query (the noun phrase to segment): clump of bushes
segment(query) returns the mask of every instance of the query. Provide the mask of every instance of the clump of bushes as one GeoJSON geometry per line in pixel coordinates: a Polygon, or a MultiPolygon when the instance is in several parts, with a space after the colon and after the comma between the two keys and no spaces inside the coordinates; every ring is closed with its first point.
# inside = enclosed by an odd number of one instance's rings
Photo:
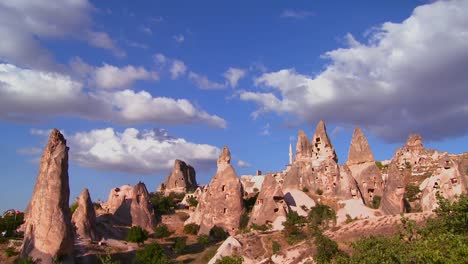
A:
{"type": "Polygon", "coordinates": [[[226,256],[219,259],[214,263],[216,264],[242,264],[243,262],[243,258],[241,256],[235,255],[233,256],[226,256]]]}
{"type": "Polygon", "coordinates": [[[192,196],[187,199],[187,203],[190,205],[188,206],[195,207],[199,204],[198,203],[197,199],[192,196]]]}
{"type": "Polygon", "coordinates": [[[306,193],[310,191],[309,190],[307,187],[303,187],[302,190],[302,191],[306,193]]]}
{"type": "Polygon", "coordinates": [[[161,224],[155,228],[154,237],[157,238],[162,238],[169,237],[171,234],[171,232],[170,232],[165,224],[161,224]]]}
{"type": "Polygon", "coordinates": [[[184,226],[184,233],[189,234],[197,235],[196,234],[198,233],[200,226],[194,223],[190,223],[190,224],[184,226]]]}
{"type": "Polygon", "coordinates": [[[166,214],[170,214],[174,212],[174,210],[177,206],[178,203],[182,200],[185,195],[184,193],[171,193],[167,196],[161,193],[157,192],[155,193],[150,193],[150,198],[153,205],[155,211],[162,215],[166,214]]]}
{"type": "Polygon", "coordinates": [[[316,228],[314,227],[325,229],[329,227],[330,223],[336,224],[336,214],[334,210],[330,207],[324,204],[323,204],[318,203],[315,207],[312,207],[308,215],[308,219],[310,227],[316,228]]]}
{"type": "Polygon", "coordinates": [[[418,186],[411,184],[407,184],[405,190],[406,188],[406,191],[404,195],[404,198],[408,200],[410,202],[416,201],[418,199],[418,195],[421,191],[418,186]]]}
{"type": "Polygon", "coordinates": [[[184,251],[186,247],[186,243],[187,237],[177,237],[176,239],[175,237],[173,248],[174,253],[178,254],[182,254],[184,251]]]}
{"type": "Polygon", "coordinates": [[[247,212],[250,213],[252,210],[256,202],[257,198],[259,194],[260,193],[256,193],[255,196],[245,199],[243,199],[244,207],[245,207],[247,212]]]}
{"type": "Polygon", "coordinates": [[[4,250],[4,251],[7,257],[9,257],[13,256],[17,254],[18,253],[14,251],[14,248],[10,247],[9,247],[4,250]]]}
{"type": "Polygon", "coordinates": [[[251,227],[252,229],[260,231],[266,231],[270,229],[271,229],[272,226],[269,224],[260,225],[252,224],[251,227]]]}
{"type": "Polygon", "coordinates": [[[292,211],[293,212],[288,213],[286,219],[286,221],[282,223],[284,227],[283,233],[288,243],[288,244],[292,245],[304,239],[305,237],[303,232],[302,231],[302,227],[305,223],[306,221],[303,217],[299,216],[296,212],[292,211]]]}
{"type": "Polygon", "coordinates": [[[241,230],[245,230],[247,227],[249,220],[249,216],[247,212],[245,212],[241,215],[239,223],[239,227],[241,230]]]}
{"type": "Polygon", "coordinates": [[[5,217],[0,217],[0,233],[6,232],[5,233],[5,237],[1,237],[1,234],[0,237],[0,243],[6,243],[7,241],[6,237],[12,237],[16,236],[16,229],[21,225],[24,223],[24,214],[22,213],[18,213],[14,212],[16,213],[12,215],[5,215],[5,217]]]}
{"type": "Polygon", "coordinates": [[[216,242],[221,241],[226,239],[229,235],[224,229],[215,225],[210,231],[209,234],[210,238],[214,240],[216,242]]]}
{"type": "Polygon", "coordinates": [[[210,240],[209,242],[209,237],[206,235],[201,235],[197,237],[197,242],[202,245],[206,245],[209,244],[210,240]]]}
{"type": "Polygon", "coordinates": [[[130,242],[138,243],[138,244],[142,243],[146,240],[148,239],[148,232],[140,227],[141,226],[134,226],[132,227],[131,227],[127,234],[126,240],[130,242]]]}
{"type": "Polygon", "coordinates": [[[375,195],[372,200],[371,207],[375,209],[378,209],[379,208],[382,197],[377,195],[375,195]]]}
{"type": "Polygon", "coordinates": [[[167,264],[171,263],[169,257],[165,254],[164,250],[160,245],[156,243],[151,243],[153,244],[146,245],[143,250],[140,250],[136,252],[136,259],[137,263],[144,264],[167,264]]]}
{"type": "Polygon", "coordinates": [[[278,253],[281,249],[281,248],[280,244],[276,241],[273,241],[272,246],[272,250],[273,254],[274,254],[278,253]]]}

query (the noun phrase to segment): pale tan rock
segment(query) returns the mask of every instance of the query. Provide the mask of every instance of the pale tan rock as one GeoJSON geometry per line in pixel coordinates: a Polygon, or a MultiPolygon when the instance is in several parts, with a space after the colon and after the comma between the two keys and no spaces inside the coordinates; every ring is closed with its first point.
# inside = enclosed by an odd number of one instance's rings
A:
{"type": "Polygon", "coordinates": [[[144,229],[151,233],[154,232],[154,228],[156,224],[156,219],[154,210],[149,195],[148,191],[144,183],[140,182],[134,186],[133,190],[133,194],[130,208],[131,222],[131,226],[139,226],[144,229]]]}
{"type": "Polygon", "coordinates": [[[92,203],[88,189],[85,188],[81,193],[78,199],[78,206],[72,216],[72,222],[75,227],[75,232],[76,236],[86,240],[90,240],[94,241],[98,240],[96,233],[96,215],[93,203],[92,203]]]}
{"type": "Polygon", "coordinates": [[[393,161],[389,166],[388,175],[380,205],[379,209],[386,214],[399,214],[404,212],[404,200],[405,186],[404,179],[402,173],[393,161]]]}
{"type": "Polygon", "coordinates": [[[288,210],[281,187],[273,176],[272,174],[267,174],[263,182],[260,193],[252,210],[251,216],[249,222],[251,224],[261,225],[270,224],[274,223],[278,217],[286,217],[288,210]]]}
{"type": "Polygon", "coordinates": [[[350,147],[348,154],[348,158],[346,163],[349,167],[349,165],[359,164],[369,162],[375,162],[372,152],[366,137],[363,133],[359,128],[355,128],[352,139],[350,147]]]}
{"type": "Polygon", "coordinates": [[[321,119],[317,125],[316,130],[313,136],[311,141],[312,147],[312,158],[315,160],[326,160],[331,159],[338,163],[337,156],[326,131],[325,122],[321,119]]]}
{"type": "Polygon", "coordinates": [[[25,218],[25,231],[21,254],[22,257],[30,256],[34,259],[40,259],[44,264],[53,263],[54,256],[62,256],[65,261],[69,261],[73,252],[73,233],[71,221],[71,215],[69,207],[69,197],[70,193],[69,188],[68,163],[68,149],[65,138],[56,128],[51,133],[47,144],[41,159],[40,166],[31,200],[28,206],[25,218]]]}
{"type": "Polygon", "coordinates": [[[124,185],[119,187],[113,188],[109,193],[108,199],[103,205],[103,209],[108,213],[113,215],[113,219],[123,224],[127,225],[131,223],[130,208],[133,195],[133,187],[129,185],[124,185]]]}
{"type": "Polygon", "coordinates": [[[180,193],[184,193],[186,192],[195,190],[198,186],[196,179],[196,174],[195,170],[192,166],[188,165],[183,161],[179,160],[175,160],[173,169],[171,173],[167,177],[164,183],[159,187],[158,191],[168,194],[172,192],[180,193]]]}
{"type": "Polygon", "coordinates": [[[312,156],[312,151],[310,142],[307,136],[303,130],[300,130],[298,136],[297,142],[296,149],[295,161],[298,161],[306,159],[306,160],[311,158],[312,156]]]}
{"type": "Polygon", "coordinates": [[[218,160],[218,169],[216,174],[210,183],[205,188],[195,211],[187,221],[186,224],[193,223],[200,225],[199,234],[208,234],[212,227],[216,225],[223,228],[231,234],[235,234],[238,230],[240,217],[244,211],[242,198],[243,192],[241,183],[234,169],[230,164],[231,156],[228,148],[224,147],[222,152],[218,160]]]}

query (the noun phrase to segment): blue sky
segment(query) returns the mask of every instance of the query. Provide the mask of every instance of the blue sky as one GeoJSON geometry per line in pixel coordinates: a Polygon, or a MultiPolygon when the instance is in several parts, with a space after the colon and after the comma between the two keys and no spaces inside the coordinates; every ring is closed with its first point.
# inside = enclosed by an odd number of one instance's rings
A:
{"type": "Polygon", "coordinates": [[[427,147],[455,153],[465,152],[468,140],[468,78],[465,72],[468,67],[468,1],[293,1],[132,1],[97,1],[79,0],[58,2],[21,0],[0,3],[0,101],[0,174],[3,190],[0,194],[0,211],[12,208],[23,209],[29,201],[37,172],[39,159],[50,129],[55,127],[63,131],[70,147],[70,186],[72,200],[85,187],[89,188],[93,199],[106,200],[110,188],[145,181],[149,190],[154,190],[170,171],[175,157],[195,165],[199,183],[208,183],[214,173],[218,152],[225,145],[229,146],[238,175],[253,174],[255,170],[272,171],[282,170],[287,163],[289,143],[294,144],[299,129],[304,129],[310,138],[318,121],[324,119],[341,164],[346,159],[353,128],[359,125],[365,132],[377,160],[390,159],[396,148],[402,145],[410,132],[422,133],[427,147]]]}

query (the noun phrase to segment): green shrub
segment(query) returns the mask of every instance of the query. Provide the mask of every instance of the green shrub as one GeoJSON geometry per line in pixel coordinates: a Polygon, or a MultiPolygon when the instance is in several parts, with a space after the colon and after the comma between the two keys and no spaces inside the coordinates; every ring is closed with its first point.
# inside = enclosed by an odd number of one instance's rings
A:
{"type": "Polygon", "coordinates": [[[326,205],[320,203],[313,207],[312,207],[308,215],[308,219],[309,223],[310,226],[316,228],[314,227],[328,228],[331,221],[334,224],[336,224],[336,214],[334,210],[330,207],[326,205]]]}
{"type": "Polygon", "coordinates": [[[8,257],[9,257],[13,256],[17,254],[18,253],[14,251],[14,248],[10,247],[9,247],[4,250],[4,251],[7,256],[8,257]]]}
{"type": "Polygon", "coordinates": [[[173,241],[175,242],[173,246],[173,251],[177,254],[182,254],[184,251],[186,247],[186,243],[187,237],[178,237],[173,241]]]}
{"type": "Polygon", "coordinates": [[[18,258],[17,261],[16,259],[14,263],[17,264],[35,264],[34,259],[33,261],[32,257],[28,257],[24,258],[18,258]]]}
{"type": "Polygon", "coordinates": [[[96,255],[101,263],[102,264],[120,264],[120,261],[118,260],[112,260],[112,257],[110,253],[110,250],[106,250],[106,254],[104,258],[101,254],[96,255]]]}
{"type": "Polygon", "coordinates": [[[316,232],[318,233],[315,233],[315,241],[317,248],[317,252],[315,256],[314,255],[314,260],[318,263],[330,263],[333,258],[338,254],[340,253],[340,251],[336,242],[325,236],[320,232],[316,232]]]}
{"type": "Polygon", "coordinates": [[[171,263],[169,258],[168,257],[165,253],[163,248],[158,244],[156,243],[151,243],[153,244],[146,245],[143,249],[136,252],[136,259],[137,263],[144,264],[167,264],[171,263]]]}
{"type": "Polygon", "coordinates": [[[255,196],[245,199],[243,199],[244,207],[245,207],[247,212],[251,212],[256,202],[257,198],[259,194],[260,193],[256,193],[255,196]]]}
{"type": "Polygon", "coordinates": [[[102,209],[102,207],[100,203],[96,202],[95,203],[94,201],[93,206],[95,210],[102,209]]]}
{"type": "Polygon", "coordinates": [[[8,239],[4,237],[0,237],[0,244],[4,244],[8,242],[9,240],[8,239]]]}
{"type": "Polygon", "coordinates": [[[304,234],[301,229],[303,224],[305,223],[305,219],[297,214],[296,212],[292,211],[291,212],[287,214],[286,221],[282,223],[284,227],[283,232],[283,233],[287,240],[288,244],[292,245],[304,239],[304,234]]]}
{"type": "Polygon", "coordinates": [[[246,229],[249,221],[249,216],[247,212],[245,212],[241,215],[239,223],[239,228],[242,230],[246,229]]]}
{"type": "Polygon", "coordinates": [[[198,233],[200,226],[194,223],[190,223],[190,224],[184,226],[184,233],[189,234],[197,235],[196,234],[198,233]]]}
{"type": "Polygon", "coordinates": [[[219,259],[214,263],[216,264],[242,264],[243,262],[243,258],[241,256],[235,255],[233,256],[226,256],[219,259]]]}
{"type": "Polygon", "coordinates": [[[281,246],[280,245],[277,241],[273,241],[272,247],[272,251],[274,255],[275,254],[281,250],[281,246]]]}
{"type": "Polygon", "coordinates": [[[319,188],[316,189],[316,194],[318,195],[322,195],[323,194],[323,190],[319,188]]]}
{"type": "Polygon", "coordinates": [[[11,237],[15,235],[16,231],[17,228],[24,223],[24,214],[22,213],[17,213],[19,214],[10,215],[6,215],[3,219],[0,215],[0,233],[5,232],[5,237],[11,237]]]}
{"type": "Polygon", "coordinates": [[[372,200],[372,202],[371,207],[375,209],[378,209],[379,208],[382,197],[377,195],[375,195],[372,200]]]}
{"type": "Polygon", "coordinates": [[[70,206],[70,211],[72,215],[73,215],[77,208],[78,208],[78,204],[79,203],[75,202],[70,206]]]}
{"type": "Polygon", "coordinates": [[[213,240],[217,242],[217,241],[221,241],[226,239],[229,235],[224,229],[215,225],[215,226],[210,230],[209,235],[213,240]]]}
{"type": "Polygon", "coordinates": [[[381,161],[375,161],[376,166],[381,170],[383,169],[383,165],[381,161]]]}
{"type": "Polygon", "coordinates": [[[309,192],[309,189],[307,187],[303,187],[302,190],[304,192],[309,192]]]}
{"type": "Polygon", "coordinates": [[[202,245],[206,245],[209,244],[209,237],[206,235],[201,235],[197,237],[197,242],[202,245]]]}
{"type": "Polygon", "coordinates": [[[192,196],[187,199],[187,203],[190,205],[188,206],[195,207],[199,204],[198,203],[197,199],[192,196]]]}
{"type": "Polygon", "coordinates": [[[131,227],[127,234],[126,240],[130,242],[134,242],[139,244],[144,242],[148,237],[148,232],[140,227],[138,226],[135,226],[131,227]]]}
{"type": "Polygon", "coordinates": [[[252,224],[252,226],[251,224],[252,229],[260,231],[266,231],[270,229],[271,229],[272,226],[267,224],[261,225],[252,224]]]}
{"type": "Polygon", "coordinates": [[[157,238],[162,238],[169,237],[171,234],[171,232],[170,232],[165,224],[161,224],[155,228],[154,237],[157,238]]]}
{"type": "Polygon", "coordinates": [[[407,184],[406,187],[406,191],[404,195],[404,198],[411,202],[417,200],[417,196],[421,191],[418,186],[411,184],[407,184]]]}
{"type": "Polygon", "coordinates": [[[173,213],[175,208],[177,207],[177,203],[181,201],[185,195],[184,193],[171,193],[167,196],[161,193],[157,192],[155,193],[151,193],[150,195],[151,201],[153,205],[155,211],[162,215],[169,214],[173,213]]]}

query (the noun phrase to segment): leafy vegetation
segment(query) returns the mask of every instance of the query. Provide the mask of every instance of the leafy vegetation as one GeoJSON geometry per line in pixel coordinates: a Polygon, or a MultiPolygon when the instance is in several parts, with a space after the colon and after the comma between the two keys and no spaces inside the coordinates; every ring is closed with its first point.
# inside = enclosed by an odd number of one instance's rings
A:
{"type": "Polygon", "coordinates": [[[27,257],[25,258],[18,258],[17,261],[16,259],[14,263],[17,264],[33,264],[35,263],[33,259],[31,258],[33,257],[27,257]]]}
{"type": "Polygon", "coordinates": [[[372,202],[371,207],[375,209],[378,209],[379,208],[382,197],[377,195],[375,195],[372,200],[372,202]]]}
{"type": "Polygon", "coordinates": [[[16,234],[16,229],[21,225],[24,223],[24,214],[22,213],[16,213],[13,215],[5,215],[5,217],[0,217],[0,233],[6,232],[5,233],[5,237],[14,237],[16,234]]]}
{"type": "Polygon", "coordinates": [[[173,249],[174,253],[178,254],[182,254],[184,251],[186,247],[186,245],[187,237],[176,237],[174,241],[173,249]]]}
{"type": "Polygon", "coordinates": [[[171,193],[167,196],[163,195],[162,193],[156,192],[154,193],[150,193],[151,202],[152,202],[155,211],[162,215],[166,214],[170,214],[174,212],[174,210],[177,206],[178,202],[182,200],[185,195],[184,193],[171,193]]]}
{"type": "Polygon", "coordinates": [[[127,234],[126,240],[130,242],[138,243],[138,244],[142,243],[146,240],[148,239],[148,232],[140,227],[138,226],[132,226],[127,234]]]}
{"type": "Polygon", "coordinates": [[[249,220],[249,216],[247,212],[245,212],[241,215],[239,225],[239,228],[242,230],[246,229],[248,225],[249,220]]]}
{"type": "Polygon", "coordinates": [[[315,239],[315,243],[317,247],[317,252],[314,257],[314,259],[317,263],[321,264],[322,263],[330,263],[332,259],[338,255],[340,255],[344,254],[339,250],[338,245],[337,243],[324,235],[318,230],[317,229],[314,233],[315,239]]]}
{"type": "Polygon", "coordinates": [[[188,206],[195,207],[199,204],[198,203],[197,199],[192,196],[187,199],[187,203],[190,205],[188,206]]]}
{"type": "Polygon", "coordinates": [[[216,264],[242,264],[243,262],[243,258],[241,256],[235,255],[233,256],[226,256],[219,259],[214,263],[216,264]]]}
{"type": "Polygon", "coordinates": [[[322,195],[323,194],[323,190],[319,188],[316,189],[316,194],[318,195],[322,195]]]}
{"type": "Polygon", "coordinates": [[[202,245],[206,245],[209,244],[210,240],[209,242],[209,237],[206,235],[201,235],[197,237],[197,242],[202,245]]]}
{"type": "Polygon", "coordinates": [[[383,165],[381,161],[375,161],[376,166],[381,170],[382,170],[384,166],[383,165]]]}
{"type": "Polygon", "coordinates": [[[261,225],[252,224],[251,227],[252,229],[260,231],[266,231],[272,228],[271,224],[267,224],[261,225]]]}
{"type": "Polygon", "coordinates": [[[156,243],[152,243],[152,244],[147,245],[141,250],[137,251],[136,255],[136,259],[137,263],[144,264],[167,264],[171,263],[168,256],[165,254],[164,250],[160,245],[156,243]]]}
{"type": "Polygon", "coordinates": [[[253,196],[249,198],[245,199],[245,197],[243,200],[244,206],[249,214],[252,210],[256,202],[257,198],[259,194],[260,193],[256,193],[255,196],[253,196]]]}
{"type": "Polygon", "coordinates": [[[70,211],[72,215],[73,215],[77,208],[78,208],[78,204],[79,203],[75,202],[70,206],[70,211]]]}
{"type": "Polygon", "coordinates": [[[165,224],[161,224],[155,228],[154,237],[157,238],[162,238],[169,237],[171,234],[171,232],[170,232],[165,224]]]}
{"type": "Polygon", "coordinates": [[[316,227],[325,229],[329,227],[330,223],[336,224],[336,214],[334,210],[330,207],[326,205],[318,203],[315,207],[312,207],[308,215],[308,219],[309,223],[312,227],[316,227]]]}
{"type": "Polygon", "coordinates": [[[10,247],[9,247],[4,250],[4,251],[7,257],[9,257],[13,256],[17,254],[18,253],[14,251],[14,248],[10,247]]]}
{"type": "Polygon", "coordinates": [[[184,233],[189,234],[197,235],[196,234],[198,233],[200,226],[194,223],[191,223],[184,226],[184,233]]]}
{"type": "Polygon", "coordinates": [[[288,243],[288,244],[292,245],[304,239],[305,238],[304,234],[301,229],[303,225],[304,225],[306,221],[304,217],[299,216],[296,212],[293,211],[289,213],[288,212],[287,217],[285,222],[283,222],[284,230],[283,228],[283,233],[288,243]]]}
{"type": "Polygon", "coordinates": [[[410,202],[416,201],[418,199],[418,195],[421,191],[418,186],[411,184],[407,184],[406,187],[406,193],[404,194],[404,198],[408,200],[410,202]]]}
{"type": "Polygon", "coordinates": [[[281,249],[281,248],[280,244],[276,241],[273,241],[272,246],[272,250],[273,254],[274,254],[278,253],[281,249]]]}
{"type": "Polygon", "coordinates": [[[101,263],[102,264],[120,264],[120,261],[118,260],[112,260],[112,257],[110,253],[110,250],[106,250],[106,254],[104,258],[101,254],[99,254],[97,255],[99,260],[101,263]]]}
{"type": "Polygon", "coordinates": [[[226,239],[229,235],[224,229],[215,225],[210,231],[209,234],[210,238],[217,242],[217,241],[221,241],[226,239]]]}
{"type": "Polygon", "coordinates": [[[303,187],[302,190],[302,191],[307,193],[308,191],[309,193],[309,189],[307,187],[303,187]]]}

